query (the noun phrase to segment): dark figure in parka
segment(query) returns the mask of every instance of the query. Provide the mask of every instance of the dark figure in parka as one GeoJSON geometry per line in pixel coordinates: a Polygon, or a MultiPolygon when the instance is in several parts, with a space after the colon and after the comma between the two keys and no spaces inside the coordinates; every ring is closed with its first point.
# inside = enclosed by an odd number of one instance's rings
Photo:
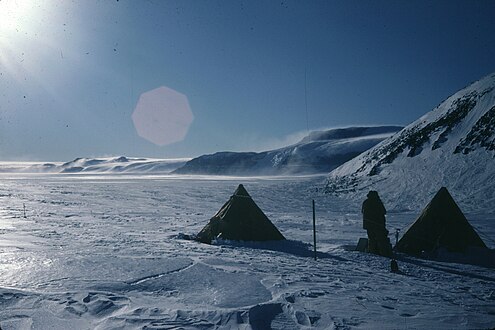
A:
{"type": "Polygon", "coordinates": [[[367,198],[363,203],[362,207],[363,221],[363,228],[367,230],[368,238],[368,252],[388,257],[392,257],[392,250],[388,234],[389,233],[385,225],[385,218],[386,210],[377,192],[372,190],[367,194],[367,198]]]}

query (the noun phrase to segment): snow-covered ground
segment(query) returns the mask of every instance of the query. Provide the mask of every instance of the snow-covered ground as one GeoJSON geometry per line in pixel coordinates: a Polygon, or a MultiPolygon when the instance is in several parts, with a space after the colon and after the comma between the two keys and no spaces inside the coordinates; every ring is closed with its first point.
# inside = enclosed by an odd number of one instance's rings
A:
{"type": "MultiPolygon", "coordinates": [[[[256,178],[187,177],[157,175],[53,174],[0,174],[0,325],[2,329],[143,329],[197,328],[286,329],[314,327],[324,329],[486,329],[495,327],[495,274],[492,269],[472,265],[424,260],[401,256],[399,263],[402,274],[389,273],[389,259],[353,251],[352,246],[366,233],[362,230],[358,202],[318,193],[324,185],[324,177],[256,178]],[[289,241],[273,243],[252,243],[218,242],[214,246],[181,239],[182,234],[196,234],[232,194],[239,183],[243,183],[254,199],[289,241]],[[314,262],[309,244],[312,240],[311,201],[316,198],[319,258],[314,262]]],[[[495,226],[491,210],[471,210],[467,217],[490,247],[494,248],[495,226]]],[[[389,207],[388,230],[408,227],[422,210],[404,210],[394,204],[389,207]]]]}

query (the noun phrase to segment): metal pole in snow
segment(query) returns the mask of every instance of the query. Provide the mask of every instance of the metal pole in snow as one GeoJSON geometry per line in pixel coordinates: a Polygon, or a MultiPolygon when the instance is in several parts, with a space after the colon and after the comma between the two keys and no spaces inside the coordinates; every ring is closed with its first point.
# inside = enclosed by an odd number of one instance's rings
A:
{"type": "Polygon", "coordinates": [[[24,202],[23,206],[23,210],[24,218],[27,218],[26,213],[26,207],[24,202]]]}
{"type": "Polygon", "coordinates": [[[315,201],[313,198],[312,202],[313,216],[313,231],[314,249],[314,256],[315,262],[317,259],[316,240],[316,225],[315,208],[315,201]]]}

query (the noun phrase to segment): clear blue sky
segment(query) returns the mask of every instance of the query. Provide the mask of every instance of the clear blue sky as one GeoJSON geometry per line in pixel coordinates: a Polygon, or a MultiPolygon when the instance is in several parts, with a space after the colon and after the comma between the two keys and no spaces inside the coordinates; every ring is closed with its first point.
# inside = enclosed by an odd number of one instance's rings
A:
{"type": "Polygon", "coordinates": [[[282,143],[298,132],[319,128],[355,125],[408,124],[436,106],[445,98],[475,80],[495,71],[495,1],[211,1],[107,0],[54,1],[0,0],[0,160],[68,160],[78,157],[121,155],[166,158],[192,156],[224,150],[258,150],[282,143]],[[138,136],[133,126],[131,116],[140,95],[161,86],[171,88],[187,96],[195,118],[184,140],[167,146],[157,146],[138,136]],[[305,107],[305,72],[306,77],[307,117],[305,107]]]}

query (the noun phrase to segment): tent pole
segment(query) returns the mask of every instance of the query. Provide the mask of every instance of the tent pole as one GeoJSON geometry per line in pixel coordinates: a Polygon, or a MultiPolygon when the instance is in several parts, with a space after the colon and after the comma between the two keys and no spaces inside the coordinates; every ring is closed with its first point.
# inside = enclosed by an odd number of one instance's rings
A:
{"type": "Polygon", "coordinates": [[[313,198],[312,202],[313,218],[313,232],[314,250],[314,257],[315,261],[317,260],[317,256],[316,241],[316,225],[315,208],[315,201],[313,198]]]}

